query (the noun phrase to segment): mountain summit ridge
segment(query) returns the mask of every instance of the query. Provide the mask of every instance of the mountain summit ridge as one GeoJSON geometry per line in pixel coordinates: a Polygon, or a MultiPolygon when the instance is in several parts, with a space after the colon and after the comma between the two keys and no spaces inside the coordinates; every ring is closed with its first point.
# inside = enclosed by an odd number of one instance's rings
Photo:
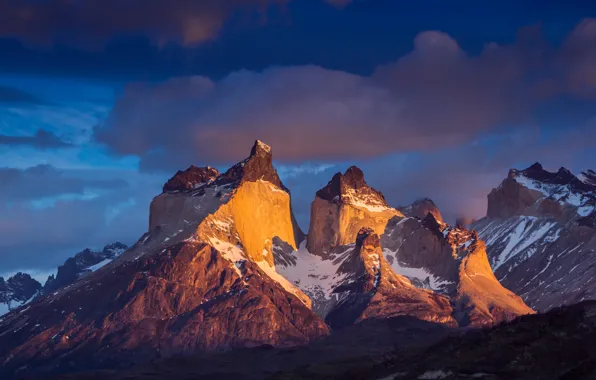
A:
{"type": "MultiPolygon", "coordinates": [[[[361,169],[354,167],[336,175],[315,195],[311,210],[311,223],[306,242],[295,222],[289,191],[282,183],[272,163],[272,149],[257,139],[248,157],[222,173],[210,168],[191,167],[174,175],[150,204],[149,230],[131,247],[111,262],[50,294],[37,298],[20,310],[9,313],[0,322],[0,359],[4,364],[0,374],[26,376],[51,371],[55,372],[116,366],[148,361],[155,358],[269,345],[284,347],[306,344],[330,334],[331,330],[362,322],[401,316],[449,326],[489,326],[532,311],[492,279],[490,267],[482,261],[482,244],[474,233],[449,226],[428,212],[424,219],[409,217],[388,205],[382,193],[367,184],[361,169]],[[403,227],[419,228],[437,258],[446,254],[445,266],[453,276],[450,291],[442,292],[424,285],[399,272],[398,255],[387,255],[384,244],[387,239],[401,241],[412,231],[403,227]],[[497,302],[478,295],[476,284],[497,302]]],[[[424,256],[415,245],[406,244],[401,251],[405,257],[424,256]]],[[[423,265],[414,269],[425,272],[435,269],[423,265]]]]}

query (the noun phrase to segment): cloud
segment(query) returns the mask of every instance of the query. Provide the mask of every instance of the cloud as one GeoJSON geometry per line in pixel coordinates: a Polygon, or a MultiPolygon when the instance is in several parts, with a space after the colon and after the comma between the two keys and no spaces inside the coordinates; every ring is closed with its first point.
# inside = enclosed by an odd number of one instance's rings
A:
{"type": "Polygon", "coordinates": [[[127,187],[128,183],[122,179],[103,179],[83,178],[68,173],[70,172],[57,169],[49,165],[40,165],[26,169],[0,168],[0,202],[30,201],[41,198],[48,198],[65,195],[82,195],[87,191],[97,191],[123,189],[127,187]]]}
{"type": "Polygon", "coordinates": [[[588,96],[592,96],[596,95],[596,18],[584,19],[571,33],[566,40],[562,48],[562,53],[558,61],[559,68],[562,68],[565,76],[566,83],[571,91],[577,94],[588,96]]]}
{"type": "MultiPolygon", "coordinates": [[[[238,161],[256,137],[273,145],[276,159],[291,162],[308,160],[339,161],[354,157],[367,158],[398,152],[428,151],[456,146],[495,132],[500,133],[535,127],[540,121],[535,112],[556,95],[577,96],[572,89],[574,67],[590,57],[587,40],[591,41],[592,22],[584,22],[575,29],[563,46],[555,50],[545,44],[537,27],[521,30],[515,43],[503,47],[490,42],[477,57],[467,54],[451,36],[437,31],[422,32],[415,38],[413,50],[393,63],[381,66],[370,76],[361,76],[315,66],[273,67],[261,72],[237,71],[216,82],[204,77],[181,77],[158,83],[136,83],[127,87],[105,122],[95,130],[95,140],[108,146],[114,154],[140,156],[143,170],[168,169],[186,166],[189,162],[216,164],[238,161]],[[582,51],[573,60],[571,51],[582,51]]],[[[580,78],[589,78],[589,66],[584,71],[580,78]]],[[[561,114],[570,114],[569,107],[559,109],[561,114]]]]}
{"type": "Polygon", "coordinates": [[[41,149],[59,148],[72,147],[72,144],[63,140],[51,132],[40,129],[32,136],[16,136],[0,134],[0,145],[21,145],[30,146],[41,149]]]}
{"type": "Polygon", "coordinates": [[[16,38],[32,44],[52,45],[56,43],[86,47],[102,46],[112,38],[123,35],[135,35],[146,36],[161,45],[170,42],[179,43],[186,46],[199,44],[215,38],[228,17],[234,12],[242,10],[249,14],[265,10],[272,4],[283,5],[288,0],[129,0],[125,1],[113,0],[90,0],[74,1],[52,0],[2,0],[0,4],[0,36],[16,38]]]}
{"type": "Polygon", "coordinates": [[[43,103],[40,99],[30,93],[26,92],[14,87],[4,86],[0,86],[0,103],[15,103],[38,104],[43,103]]]}
{"type": "Polygon", "coordinates": [[[117,240],[130,244],[140,237],[147,227],[149,204],[153,196],[158,194],[164,178],[140,175],[133,170],[62,170],[46,166],[40,166],[22,170],[0,168],[0,237],[0,266],[6,273],[25,268],[44,270],[53,269],[65,259],[86,247],[97,249],[117,240]]]}

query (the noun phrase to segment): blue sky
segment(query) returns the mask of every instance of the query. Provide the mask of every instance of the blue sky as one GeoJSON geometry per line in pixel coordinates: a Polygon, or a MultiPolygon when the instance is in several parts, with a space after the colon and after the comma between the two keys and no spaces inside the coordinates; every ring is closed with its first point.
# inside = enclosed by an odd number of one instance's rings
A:
{"type": "Polygon", "coordinates": [[[245,157],[257,137],[272,145],[281,179],[292,190],[294,210],[303,229],[308,228],[309,206],[315,192],[335,174],[353,164],[363,167],[368,183],[381,190],[393,206],[404,205],[420,197],[433,197],[450,221],[459,216],[483,217],[488,191],[499,184],[510,167],[526,167],[538,160],[551,170],[564,165],[576,172],[596,167],[596,107],[596,6],[584,1],[549,2],[527,1],[421,1],[357,0],[344,2],[317,0],[265,1],[195,1],[190,7],[183,1],[87,1],[75,10],[56,0],[11,0],[0,5],[0,119],[0,274],[25,269],[44,273],[85,247],[98,248],[117,240],[132,244],[147,228],[149,203],[169,176],[191,164],[225,167],[245,157]],[[121,5],[135,11],[129,19],[119,15],[121,5]],[[31,18],[18,18],[25,9],[31,18]]]}

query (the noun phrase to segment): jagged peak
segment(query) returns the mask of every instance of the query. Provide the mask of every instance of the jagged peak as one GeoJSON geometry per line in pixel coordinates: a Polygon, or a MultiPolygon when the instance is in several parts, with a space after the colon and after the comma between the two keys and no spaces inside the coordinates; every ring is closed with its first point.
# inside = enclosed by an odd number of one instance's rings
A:
{"type": "Polygon", "coordinates": [[[424,219],[428,213],[432,213],[436,220],[442,223],[443,219],[439,209],[433,200],[427,197],[418,199],[411,204],[407,206],[398,209],[405,215],[409,217],[414,217],[424,219]]]}
{"type": "Polygon", "coordinates": [[[271,147],[260,140],[256,140],[251,150],[251,152],[250,156],[265,155],[271,155],[271,147]]]}
{"type": "Polygon", "coordinates": [[[331,202],[348,204],[369,209],[371,211],[383,211],[389,209],[384,196],[381,192],[369,186],[364,179],[364,174],[362,170],[355,166],[350,166],[343,174],[339,172],[335,174],[325,187],[316,192],[317,197],[331,202]]]}
{"type": "Polygon", "coordinates": [[[205,167],[199,167],[192,165],[189,168],[183,171],[179,171],[164,184],[163,188],[163,192],[187,191],[191,191],[204,184],[214,181],[220,174],[218,170],[209,166],[205,167]]]}
{"type": "Polygon", "coordinates": [[[249,157],[228,169],[225,173],[218,178],[217,183],[223,185],[231,183],[254,182],[261,180],[268,181],[289,193],[289,191],[282,183],[276,171],[273,166],[272,159],[272,151],[270,146],[257,139],[251,149],[249,157]]]}
{"type": "Polygon", "coordinates": [[[364,179],[364,174],[362,170],[355,166],[350,166],[343,174],[340,172],[335,173],[331,180],[328,183],[328,184],[317,192],[318,197],[328,200],[333,200],[335,197],[344,195],[349,190],[357,190],[365,188],[370,188],[364,179]]]}

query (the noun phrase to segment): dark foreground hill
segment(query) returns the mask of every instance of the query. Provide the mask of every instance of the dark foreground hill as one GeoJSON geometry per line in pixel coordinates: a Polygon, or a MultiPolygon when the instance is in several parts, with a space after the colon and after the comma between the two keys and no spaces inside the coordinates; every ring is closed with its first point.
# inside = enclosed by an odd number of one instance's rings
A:
{"type": "Polygon", "coordinates": [[[596,301],[590,301],[571,306],[558,308],[544,314],[522,316],[511,322],[480,330],[457,331],[409,317],[401,317],[378,321],[368,321],[346,328],[308,346],[285,349],[275,349],[269,346],[232,351],[228,353],[174,358],[155,362],[149,365],[117,372],[109,371],[74,374],[56,378],[65,380],[136,379],[146,380],[161,379],[364,379],[557,379],[565,380],[596,379],[596,351],[593,346],[596,339],[596,301]]]}

